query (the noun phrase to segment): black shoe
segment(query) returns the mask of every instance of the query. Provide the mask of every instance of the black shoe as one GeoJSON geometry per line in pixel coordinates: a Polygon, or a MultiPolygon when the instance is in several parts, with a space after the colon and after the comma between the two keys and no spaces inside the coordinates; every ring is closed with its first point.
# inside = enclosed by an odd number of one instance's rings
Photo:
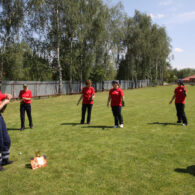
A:
{"type": "Polygon", "coordinates": [[[0,171],[4,171],[5,170],[0,164],[0,171]]]}
{"type": "Polygon", "coordinates": [[[181,123],[181,121],[177,121],[177,123],[181,123]]]}
{"type": "Polygon", "coordinates": [[[80,124],[84,124],[85,123],[81,121],[80,124]]]}
{"type": "Polygon", "coordinates": [[[20,130],[23,131],[24,131],[25,127],[21,127],[20,130]]]}
{"type": "Polygon", "coordinates": [[[34,128],[32,124],[30,127],[30,129],[33,129],[34,128]]]}
{"type": "Polygon", "coordinates": [[[2,162],[2,166],[8,165],[13,163],[14,162],[7,159],[4,159],[2,162]]]}

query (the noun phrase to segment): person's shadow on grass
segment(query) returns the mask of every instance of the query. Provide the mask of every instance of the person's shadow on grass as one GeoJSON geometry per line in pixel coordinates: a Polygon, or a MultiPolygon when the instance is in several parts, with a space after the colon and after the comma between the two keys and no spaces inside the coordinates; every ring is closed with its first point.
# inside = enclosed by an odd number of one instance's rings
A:
{"type": "Polygon", "coordinates": [[[17,131],[18,130],[19,132],[20,128],[7,128],[8,131],[17,131]]]}
{"type": "Polygon", "coordinates": [[[61,125],[72,125],[73,126],[80,125],[80,123],[61,123],[61,125]]]}
{"type": "Polygon", "coordinates": [[[194,176],[195,176],[195,165],[191,165],[193,166],[189,166],[185,169],[184,167],[184,169],[180,168],[176,168],[175,171],[175,172],[182,173],[188,173],[194,176]]]}
{"type": "Polygon", "coordinates": [[[150,123],[147,124],[151,125],[161,125],[165,126],[170,125],[176,125],[179,126],[177,125],[181,126],[182,125],[178,123],[174,123],[162,122],[154,122],[150,123]]]}
{"type": "Polygon", "coordinates": [[[85,126],[81,128],[98,128],[104,130],[104,129],[108,129],[113,128],[113,126],[109,126],[101,125],[94,126],[88,125],[90,126],[85,126]]]}

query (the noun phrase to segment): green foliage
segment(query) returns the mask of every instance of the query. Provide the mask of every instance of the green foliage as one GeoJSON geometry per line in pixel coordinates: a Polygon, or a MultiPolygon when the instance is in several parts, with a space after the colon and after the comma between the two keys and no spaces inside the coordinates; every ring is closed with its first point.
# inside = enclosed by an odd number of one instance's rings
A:
{"type": "Polygon", "coordinates": [[[128,18],[126,24],[126,36],[124,40],[124,45],[126,46],[127,50],[125,57],[125,59],[122,59],[119,68],[118,74],[118,78],[131,79],[135,80],[142,79],[148,79],[157,81],[157,79],[164,80],[164,75],[168,67],[167,64],[171,50],[170,49],[170,41],[168,37],[164,28],[152,23],[151,19],[148,15],[140,13],[139,11],[135,11],[135,14],[133,18],[128,18]]]}
{"type": "Polygon", "coordinates": [[[133,18],[125,16],[123,6],[119,3],[113,7],[107,6],[103,0],[33,0],[26,1],[22,0],[16,1],[1,1],[0,6],[1,14],[0,31],[2,39],[0,40],[1,54],[1,74],[6,71],[2,68],[7,67],[6,72],[11,71],[11,73],[5,75],[5,79],[17,80],[26,79],[39,80],[58,79],[60,84],[64,80],[78,80],[83,81],[90,77],[94,80],[103,80],[114,79],[117,71],[119,79],[126,79],[139,80],[137,79],[163,80],[166,76],[170,51],[170,41],[164,28],[152,23],[151,17],[136,10],[133,18]],[[25,51],[17,45],[25,44],[29,47],[30,53],[25,51]]]}

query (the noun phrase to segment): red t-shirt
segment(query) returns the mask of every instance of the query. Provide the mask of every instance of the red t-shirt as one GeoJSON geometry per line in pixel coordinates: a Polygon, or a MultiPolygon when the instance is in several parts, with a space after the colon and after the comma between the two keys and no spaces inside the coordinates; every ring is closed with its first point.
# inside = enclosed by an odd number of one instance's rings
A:
{"type": "Polygon", "coordinates": [[[175,103],[180,103],[185,104],[185,98],[186,98],[184,94],[184,88],[186,92],[187,95],[187,89],[183,86],[180,87],[176,87],[175,92],[174,90],[175,96],[175,103]]]}
{"type": "Polygon", "coordinates": [[[88,89],[88,87],[84,87],[82,91],[83,97],[83,102],[81,103],[86,104],[93,104],[93,100],[90,100],[92,96],[96,95],[95,94],[95,91],[93,87],[89,87],[88,89]]]}
{"type": "Polygon", "coordinates": [[[112,88],[111,90],[110,88],[109,94],[111,98],[111,106],[122,106],[122,97],[124,96],[123,91],[121,88],[117,88],[117,89],[112,88]]]}
{"type": "Polygon", "coordinates": [[[6,99],[6,94],[2,94],[0,91],[0,104],[2,100],[6,99]]]}
{"type": "MultiPolygon", "coordinates": [[[[22,100],[23,97],[28,98],[32,98],[32,92],[29,90],[26,91],[22,90],[21,90],[19,95],[19,99],[20,97],[22,100]]],[[[29,104],[31,103],[31,100],[24,100],[24,103],[29,104]]]]}

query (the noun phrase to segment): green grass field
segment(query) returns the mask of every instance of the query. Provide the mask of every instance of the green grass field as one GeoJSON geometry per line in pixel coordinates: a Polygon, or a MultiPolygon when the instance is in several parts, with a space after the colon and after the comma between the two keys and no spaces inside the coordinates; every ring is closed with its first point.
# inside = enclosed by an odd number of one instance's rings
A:
{"type": "MultiPolygon", "coordinates": [[[[76,106],[79,95],[64,96],[52,98],[36,100],[32,100],[32,113],[34,125],[34,130],[27,129],[23,132],[19,131],[20,125],[19,106],[19,102],[12,102],[8,107],[4,114],[4,118],[7,124],[12,142],[10,160],[14,160],[14,164],[6,166],[6,170],[0,173],[0,195],[37,194],[35,195],[76,194],[91,195],[98,194],[104,195],[120,194],[124,195],[131,194],[175,194],[195,194],[195,188],[195,86],[187,86],[188,90],[188,96],[185,109],[189,124],[187,127],[175,124],[176,120],[176,113],[174,104],[170,105],[168,104],[173,94],[175,86],[168,86],[164,87],[154,87],[124,91],[125,95],[126,105],[123,109],[124,125],[123,129],[114,129],[109,127],[114,126],[114,120],[110,108],[106,107],[108,92],[97,93],[92,113],[92,121],[91,125],[80,125],[81,105],[76,106]],[[40,150],[42,154],[47,155],[48,167],[35,170],[29,169],[30,157],[34,156],[36,150],[40,150]]],[[[29,123],[26,119],[26,127],[29,123]]]]}

